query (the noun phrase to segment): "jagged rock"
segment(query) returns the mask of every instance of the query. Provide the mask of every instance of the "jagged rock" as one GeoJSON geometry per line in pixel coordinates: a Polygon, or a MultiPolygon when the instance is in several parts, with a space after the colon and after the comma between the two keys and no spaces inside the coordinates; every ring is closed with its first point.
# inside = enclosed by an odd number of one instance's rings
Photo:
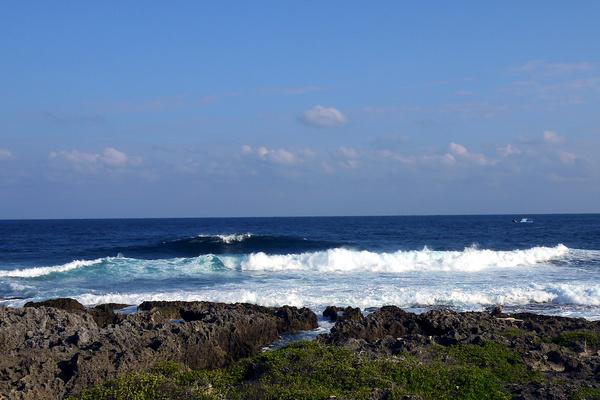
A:
{"type": "Polygon", "coordinates": [[[502,344],[519,354],[529,368],[566,380],[571,385],[568,390],[555,385],[523,386],[516,385],[510,389],[516,399],[566,399],[579,387],[590,384],[600,388],[600,322],[581,319],[537,315],[525,313],[510,315],[486,312],[470,312],[460,313],[449,310],[434,310],[421,314],[410,313],[393,306],[386,306],[366,316],[354,314],[351,318],[338,318],[329,334],[321,335],[317,339],[330,344],[342,345],[355,351],[395,355],[407,352],[414,355],[426,354],[434,345],[451,346],[461,344],[480,344],[491,341],[502,344]]]}
{"type": "Polygon", "coordinates": [[[201,302],[176,302],[144,303],[137,314],[124,315],[114,314],[115,305],[105,305],[88,310],[75,301],[60,299],[20,309],[0,308],[0,386],[0,398],[21,399],[57,399],[134,370],[144,370],[161,361],[170,360],[179,362],[191,368],[211,368],[223,366],[239,358],[257,353],[264,346],[273,342],[283,333],[301,329],[311,329],[317,326],[316,315],[306,308],[300,309],[293,307],[270,308],[244,304],[228,304],[201,302]]]}
{"type": "Polygon", "coordinates": [[[85,312],[86,308],[80,303],[76,300],[71,298],[58,298],[39,302],[27,302],[23,307],[50,307],[64,310],[72,312],[85,312]]]}
{"type": "Polygon", "coordinates": [[[334,322],[338,319],[338,307],[334,306],[327,306],[323,312],[323,317],[327,318],[329,321],[334,322]]]}
{"type": "Polygon", "coordinates": [[[128,305],[111,303],[106,304],[102,304],[88,310],[88,312],[93,318],[99,327],[103,328],[109,325],[118,323],[125,317],[116,313],[113,311],[127,307],[128,305]]]}
{"type": "Polygon", "coordinates": [[[503,314],[503,306],[498,304],[490,308],[489,312],[491,316],[499,316],[503,314]]]}

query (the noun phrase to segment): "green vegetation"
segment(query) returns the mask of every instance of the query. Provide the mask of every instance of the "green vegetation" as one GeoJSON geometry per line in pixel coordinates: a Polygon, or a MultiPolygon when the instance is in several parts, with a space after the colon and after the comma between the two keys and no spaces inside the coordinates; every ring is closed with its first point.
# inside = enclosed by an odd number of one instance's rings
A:
{"type": "Polygon", "coordinates": [[[596,388],[581,388],[576,392],[572,398],[572,400],[600,400],[600,389],[596,388]]]}
{"type": "Polygon", "coordinates": [[[564,347],[575,348],[578,342],[586,345],[590,347],[597,348],[600,342],[600,334],[596,332],[588,331],[573,331],[571,332],[566,332],[561,334],[557,337],[551,339],[551,342],[560,345],[564,347]]]}
{"type": "Polygon", "coordinates": [[[526,332],[520,329],[515,327],[511,327],[504,332],[503,335],[507,337],[518,337],[522,336],[526,334],[526,332]]]}
{"type": "Polygon", "coordinates": [[[523,362],[521,356],[511,351],[506,347],[500,344],[493,342],[487,342],[481,345],[462,345],[449,347],[447,351],[454,358],[464,363],[486,369],[490,369],[502,382],[515,383],[526,381],[539,381],[543,378],[541,374],[528,369],[523,362]]]}
{"type": "Polygon", "coordinates": [[[73,399],[85,400],[208,399],[327,399],[333,396],[339,399],[367,399],[378,393],[388,393],[388,399],[400,399],[405,395],[414,395],[424,399],[510,399],[508,393],[503,390],[503,384],[530,381],[540,378],[526,369],[520,357],[502,345],[491,343],[480,345],[460,345],[432,350],[428,362],[423,362],[412,356],[405,355],[394,357],[373,357],[336,346],[330,346],[314,342],[298,342],[279,350],[265,353],[239,361],[225,369],[193,371],[173,362],[162,363],[147,372],[130,374],[108,383],[88,390],[73,399]]]}

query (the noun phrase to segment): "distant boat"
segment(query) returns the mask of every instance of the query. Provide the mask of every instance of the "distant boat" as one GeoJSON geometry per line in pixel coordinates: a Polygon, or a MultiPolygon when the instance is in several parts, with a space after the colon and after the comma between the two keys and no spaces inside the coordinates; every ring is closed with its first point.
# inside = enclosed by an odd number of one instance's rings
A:
{"type": "Polygon", "coordinates": [[[514,220],[513,218],[513,223],[533,223],[533,220],[529,218],[523,218],[519,219],[515,218],[514,220]]]}

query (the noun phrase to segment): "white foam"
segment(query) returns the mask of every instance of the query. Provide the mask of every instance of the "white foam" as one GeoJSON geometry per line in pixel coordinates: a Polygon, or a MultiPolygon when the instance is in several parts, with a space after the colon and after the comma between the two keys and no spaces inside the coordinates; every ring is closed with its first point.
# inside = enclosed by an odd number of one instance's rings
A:
{"type": "Polygon", "coordinates": [[[217,235],[224,243],[229,244],[235,242],[241,242],[253,236],[251,233],[246,233],[242,234],[238,234],[222,235],[217,235]]]}
{"type": "MultiPolygon", "coordinates": [[[[445,306],[460,310],[481,310],[487,306],[497,304],[525,309],[532,305],[538,304],[545,313],[563,315],[577,315],[593,319],[600,319],[599,303],[600,285],[572,284],[526,285],[518,287],[501,287],[497,288],[483,287],[458,288],[446,287],[414,287],[398,288],[393,285],[366,287],[360,285],[353,290],[348,290],[348,286],[332,284],[327,288],[305,287],[283,282],[279,285],[257,285],[253,284],[227,285],[217,288],[205,288],[197,290],[182,290],[124,293],[113,292],[100,294],[96,293],[85,293],[73,296],[83,304],[92,305],[111,302],[137,305],[144,301],[170,300],[195,301],[211,301],[231,303],[239,302],[257,304],[267,306],[307,306],[319,313],[328,305],[350,306],[363,308],[378,307],[386,305],[396,305],[403,308],[412,309],[426,308],[434,306],[445,306]]],[[[15,306],[26,300],[12,301],[15,306]]]]}
{"type": "Polygon", "coordinates": [[[47,266],[27,268],[4,271],[0,271],[0,277],[29,278],[37,277],[59,272],[66,272],[80,268],[99,264],[110,259],[111,258],[99,258],[101,259],[87,260],[75,260],[65,264],[54,266],[47,266]]]}
{"type": "Polygon", "coordinates": [[[109,257],[92,260],[76,260],[62,265],[38,267],[0,271],[0,277],[31,278],[57,273],[66,272],[103,263],[111,275],[125,277],[144,277],[161,279],[167,277],[202,274],[220,268],[231,270],[275,272],[302,271],[317,273],[355,273],[359,272],[402,273],[419,271],[442,272],[446,271],[465,272],[474,272],[496,268],[509,268],[531,266],[567,255],[570,250],[562,244],[555,247],[536,247],[524,250],[498,251],[467,248],[462,251],[435,251],[427,249],[410,251],[384,252],[380,253],[339,248],[322,251],[282,255],[271,255],[261,252],[243,256],[218,256],[209,254],[191,258],[178,258],[155,260],[143,260],[120,257],[109,257]]]}
{"type": "Polygon", "coordinates": [[[94,305],[113,302],[117,303],[138,305],[145,301],[206,301],[230,303],[248,303],[266,306],[278,306],[283,305],[302,306],[302,300],[296,295],[292,293],[285,294],[278,291],[277,289],[264,291],[258,291],[237,288],[236,290],[209,290],[196,292],[184,291],[164,291],[154,292],[120,293],[92,294],[88,293],[74,296],[77,300],[86,305],[94,305]]]}
{"type": "Polygon", "coordinates": [[[321,272],[345,272],[360,271],[394,273],[400,273],[410,271],[453,271],[474,272],[492,268],[512,268],[522,266],[530,266],[568,255],[569,249],[561,244],[554,247],[534,247],[529,249],[505,251],[483,250],[472,247],[466,248],[462,251],[435,251],[427,249],[411,251],[383,252],[359,251],[342,248],[331,249],[324,251],[282,255],[269,255],[263,252],[250,254],[241,264],[242,270],[267,271],[307,270],[321,272]]]}
{"type": "Polygon", "coordinates": [[[198,235],[198,237],[207,238],[215,237],[219,239],[221,241],[226,244],[230,244],[236,242],[241,242],[253,236],[253,234],[251,233],[236,233],[232,234],[228,234],[210,235],[198,235]]]}

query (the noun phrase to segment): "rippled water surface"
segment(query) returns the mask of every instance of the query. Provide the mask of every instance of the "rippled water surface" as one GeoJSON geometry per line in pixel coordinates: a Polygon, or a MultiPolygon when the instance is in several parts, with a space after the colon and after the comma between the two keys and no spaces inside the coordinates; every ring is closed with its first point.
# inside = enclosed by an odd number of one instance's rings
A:
{"type": "Polygon", "coordinates": [[[0,303],[17,306],[29,300],[63,296],[74,297],[86,304],[117,302],[134,304],[151,299],[207,300],[233,302],[241,301],[269,305],[304,305],[320,310],[329,304],[358,306],[364,308],[393,304],[416,310],[447,306],[460,310],[476,310],[498,302],[511,309],[600,319],[600,215],[534,215],[530,224],[512,223],[514,216],[353,217],[303,218],[83,220],[0,221],[0,303]]]}

